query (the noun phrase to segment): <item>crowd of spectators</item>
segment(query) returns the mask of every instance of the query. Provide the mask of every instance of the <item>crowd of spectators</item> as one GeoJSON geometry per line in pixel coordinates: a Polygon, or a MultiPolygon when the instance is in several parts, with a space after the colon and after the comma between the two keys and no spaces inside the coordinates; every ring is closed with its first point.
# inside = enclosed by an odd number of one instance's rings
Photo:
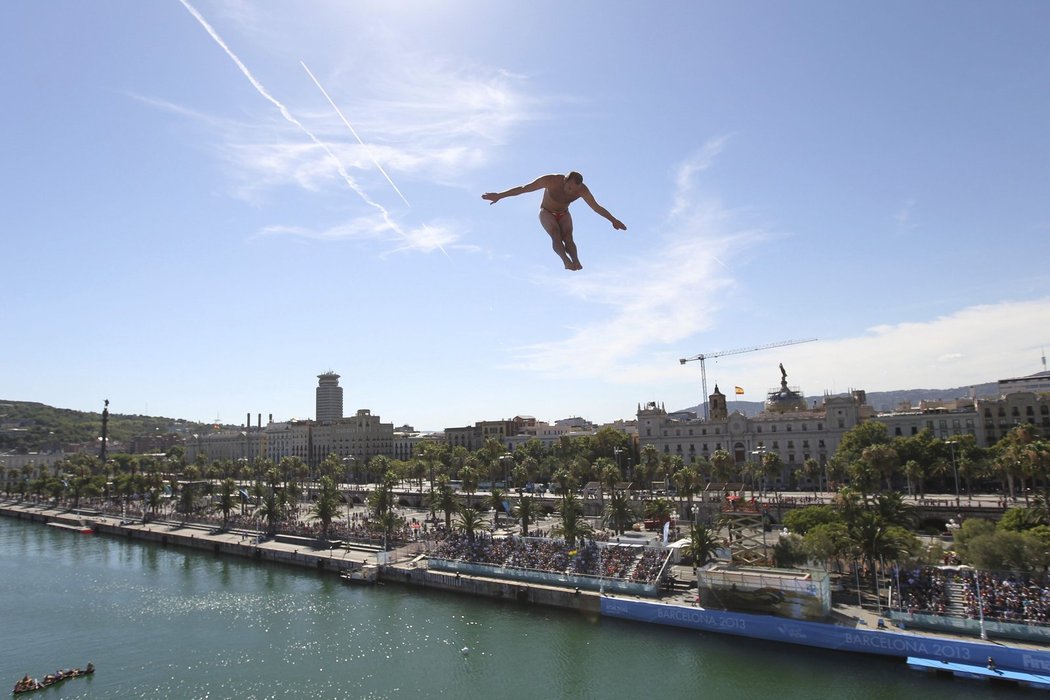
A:
{"type": "Polygon", "coordinates": [[[1006,575],[964,568],[927,566],[898,572],[903,608],[910,613],[942,615],[964,615],[973,619],[997,620],[1016,624],[1050,624],[1050,587],[1028,576],[1006,575]],[[958,591],[953,606],[952,589],[958,591]]]}
{"type": "Polygon", "coordinates": [[[487,534],[475,535],[473,539],[464,534],[455,532],[439,532],[434,537],[432,557],[502,567],[529,569],[553,573],[594,576],[631,580],[650,584],[656,581],[669,555],[669,551],[659,548],[611,545],[600,546],[596,540],[589,540],[582,546],[572,547],[561,540],[516,537],[494,538],[487,534]]]}
{"type": "Polygon", "coordinates": [[[940,615],[947,614],[949,605],[948,580],[946,573],[942,570],[934,567],[922,567],[911,570],[899,572],[900,592],[904,608],[910,613],[936,614],[940,615]]]}
{"type": "Polygon", "coordinates": [[[1030,624],[1050,624],[1050,587],[1045,586],[1027,577],[1011,576],[1004,578],[996,576],[988,572],[974,572],[966,571],[959,574],[965,585],[964,591],[966,612],[969,617],[989,619],[1013,623],[1030,624]]]}

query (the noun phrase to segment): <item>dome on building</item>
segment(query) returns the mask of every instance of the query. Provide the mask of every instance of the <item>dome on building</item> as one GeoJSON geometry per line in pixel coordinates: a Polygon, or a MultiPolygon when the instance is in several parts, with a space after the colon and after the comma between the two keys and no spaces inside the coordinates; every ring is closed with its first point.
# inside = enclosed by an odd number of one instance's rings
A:
{"type": "Polygon", "coordinates": [[[781,413],[807,410],[807,403],[805,398],[799,390],[787,387],[787,375],[782,363],[780,367],[782,378],[779,389],[768,393],[765,405],[766,412],[781,413]]]}

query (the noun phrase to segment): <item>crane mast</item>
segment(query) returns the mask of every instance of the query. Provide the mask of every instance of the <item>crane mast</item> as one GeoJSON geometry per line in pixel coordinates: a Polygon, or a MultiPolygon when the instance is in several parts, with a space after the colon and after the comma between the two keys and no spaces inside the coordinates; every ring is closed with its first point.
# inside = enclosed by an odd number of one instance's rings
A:
{"type": "Polygon", "coordinates": [[[709,403],[706,374],[705,360],[731,355],[747,353],[780,347],[817,341],[815,338],[781,341],[757,346],[707,353],[703,353],[690,357],[682,358],[678,361],[683,365],[691,361],[699,361],[700,365],[703,395],[704,415],[705,422],[709,419],[709,403]]]}

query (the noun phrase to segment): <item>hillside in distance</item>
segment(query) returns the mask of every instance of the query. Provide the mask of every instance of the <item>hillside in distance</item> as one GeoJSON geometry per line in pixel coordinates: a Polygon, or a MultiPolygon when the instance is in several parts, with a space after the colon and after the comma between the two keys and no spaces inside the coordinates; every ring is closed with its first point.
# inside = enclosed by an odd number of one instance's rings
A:
{"type": "MultiPolygon", "coordinates": [[[[47,451],[67,445],[95,441],[102,434],[102,412],[87,412],[52,407],[41,403],[0,399],[0,452],[28,452],[47,451]]],[[[110,440],[126,444],[135,436],[175,433],[188,434],[211,431],[212,425],[171,418],[111,413],[108,421],[107,436],[110,440]]]]}

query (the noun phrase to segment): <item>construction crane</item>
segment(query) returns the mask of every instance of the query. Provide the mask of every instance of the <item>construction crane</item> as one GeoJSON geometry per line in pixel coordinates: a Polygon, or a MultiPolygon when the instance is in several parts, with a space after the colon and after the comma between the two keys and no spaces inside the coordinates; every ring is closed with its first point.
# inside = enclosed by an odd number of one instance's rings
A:
{"type": "Polygon", "coordinates": [[[786,346],[817,341],[816,337],[807,339],[789,340],[757,346],[710,353],[702,353],[692,357],[682,358],[678,361],[683,365],[691,361],[700,361],[703,394],[704,416],[706,422],[709,418],[709,402],[707,385],[705,360],[731,355],[746,353],[786,346]]]}

